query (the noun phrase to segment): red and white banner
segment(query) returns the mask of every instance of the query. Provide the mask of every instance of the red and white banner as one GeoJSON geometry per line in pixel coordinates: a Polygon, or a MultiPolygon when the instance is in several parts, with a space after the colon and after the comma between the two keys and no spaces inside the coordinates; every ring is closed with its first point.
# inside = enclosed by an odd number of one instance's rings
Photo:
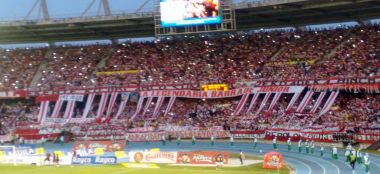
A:
{"type": "Polygon", "coordinates": [[[296,111],[296,112],[300,113],[303,112],[304,109],[307,105],[311,99],[314,93],[314,91],[307,91],[307,92],[301,102],[296,111]]]}
{"type": "Polygon", "coordinates": [[[268,111],[272,111],[275,105],[279,99],[282,93],[276,93],[268,109],[268,111]]]}
{"type": "Polygon", "coordinates": [[[250,112],[252,108],[255,104],[260,94],[261,93],[255,93],[253,97],[252,98],[251,102],[246,112],[246,114],[250,113],[250,112]]]}
{"type": "Polygon", "coordinates": [[[137,104],[135,113],[134,114],[131,119],[134,120],[135,117],[140,113],[143,103],[143,102],[145,98],[140,96],[140,97],[137,104]]]}
{"type": "Polygon", "coordinates": [[[60,111],[62,107],[63,101],[59,100],[55,103],[55,105],[53,111],[51,115],[52,118],[54,118],[58,117],[60,111]]]}
{"type": "Polygon", "coordinates": [[[236,108],[234,113],[233,114],[234,116],[239,115],[239,114],[243,108],[246,103],[247,100],[249,96],[249,94],[244,94],[241,98],[241,99],[236,108]]]}
{"type": "Polygon", "coordinates": [[[110,94],[106,93],[102,93],[100,102],[99,103],[97,114],[97,117],[102,117],[105,110],[108,98],[108,95],[110,94]]]}
{"type": "Polygon", "coordinates": [[[95,94],[89,94],[87,98],[86,104],[83,112],[82,118],[87,118],[87,116],[89,112],[92,107],[92,104],[94,100],[95,96],[95,94]]]}
{"type": "Polygon", "coordinates": [[[148,98],[145,105],[142,116],[146,116],[145,115],[149,107],[150,106],[153,99],[153,97],[148,97],[148,98]]]}
{"type": "Polygon", "coordinates": [[[166,109],[164,115],[165,116],[169,113],[175,101],[176,97],[174,96],[173,95],[170,99],[166,109]]]}
{"type": "Polygon", "coordinates": [[[286,109],[286,111],[291,111],[292,108],[294,104],[297,100],[301,94],[301,92],[297,92],[299,93],[295,93],[292,98],[286,109]]]}
{"type": "Polygon", "coordinates": [[[156,118],[164,101],[165,99],[165,97],[158,97],[155,108],[154,107],[153,117],[156,118]]]}
{"type": "Polygon", "coordinates": [[[115,118],[118,119],[122,113],[125,109],[126,106],[128,102],[130,93],[129,92],[127,93],[122,93],[121,96],[121,102],[119,106],[119,109],[118,110],[115,118]]]}
{"type": "Polygon", "coordinates": [[[103,148],[105,151],[110,152],[119,151],[124,150],[125,146],[125,141],[121,140],[117,141],[75,141],[73,146],[73,150],[79,150],[86,149],[84,150],[90,149],[103,148]]]}
{"type": "Polygon", "coordinates": [[[39,112],[38,117],[38,122],[41,123],[45,120],[47,113],[49,109],[49,101],[42,101],[40,104],[39,112]]]}
{"type": "Polygon", "coordinates": [[[319,114],[320,116],[328,112],[331,108],[331,107],[334,103],[336,99],[339,94],[339,91],[332,91],[330,95],[324,106],[319,114]]]}
{"type": "Polygon", "coordinates": [[[77,101],[73,100],[69,100],[71,101],[67,101],[66,107],[64,115],[64,118],[68,119],[72,117],[73,115],[74,110],[75,106],[75,102],[77,101]]]}
{"type": "Polygon", "coordinates": [[[266,93],[264,98],[261,103],[259,108],[256,112],[256,115],[258,115],[265,106],[271,94],[272,93],[266,93]]]}
{"type": "Polygon", "coordinates": [[[316,113],[317,110],[320,105],[326,94],[326,92],[324,91],[320,93],[317,100],[316,101],[316,102],[310,112],[311,113],[316,113]]]}
{"type": "Polygon", "coordinates": [[[108,117],[109,117],[111,113],[115,103],[116,99],[118,95],[118,92],[112,92],[111,95],[107,110],[106,115],[108,117]]]}
{"type": "Polygon", "coordinates": [[[230,131],[231,136],[235,138],[252,139],[256,138],[260,139],[265,138],[265,130],[254,131],[246,130],[237,130],[235,131],[230,131]]]}
{"type": "Polygon", "coordinates": [[[173,97],[194,98],[224,98],[241,96],[245,94],[251,94],[253,89],[251,88],[242,88],[240,89],[233,89],[226,91],[205,91],[185,90],[167,90],[147,91],[143,91],[139,94],[144,97],[152,97],[150,96],[157,97],[173,97]]]}

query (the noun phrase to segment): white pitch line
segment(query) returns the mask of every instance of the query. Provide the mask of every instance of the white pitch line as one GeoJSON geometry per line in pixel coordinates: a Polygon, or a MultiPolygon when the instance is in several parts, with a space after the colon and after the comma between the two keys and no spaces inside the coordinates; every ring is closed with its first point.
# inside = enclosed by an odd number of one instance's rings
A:
{"type": "MultiPolygon", "coordinates": [[[[323,170],[323,174],[326,174],[326,168],[322,165],[320,165],[320,164],[310,160],[306,159],[301,159],[304,160],[305,160],[316,164],[322,168],[323,170]]],[[[300,158],[293,157],[293,158],[300,159],[300,158]]]]}
{"type": "Polygon", "coordinates": [[[306,164],[301,161],[290,157],[289,159],[289,156],[287,160],[291,160],[290,159],[294,161],[298,161],[296,162],[300,163],[308,168],[309,172],[308,174],[311,174],[312,171],[309,165],[306,164]]]}

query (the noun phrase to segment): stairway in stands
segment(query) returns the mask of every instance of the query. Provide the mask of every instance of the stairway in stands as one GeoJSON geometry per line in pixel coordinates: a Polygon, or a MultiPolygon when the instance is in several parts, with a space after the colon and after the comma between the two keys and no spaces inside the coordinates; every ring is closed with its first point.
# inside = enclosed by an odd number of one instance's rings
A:
{"type": "Polygon", "coordinates": [[[47,60],[53,55],[53,51],[54,50],[50,49],[45,53],[44,59],[39,66],[30,84],[30,87],[35,87],[39,86],[37,85],[42,77],[42,71],[46,69],[48,61],[47,60]]]}

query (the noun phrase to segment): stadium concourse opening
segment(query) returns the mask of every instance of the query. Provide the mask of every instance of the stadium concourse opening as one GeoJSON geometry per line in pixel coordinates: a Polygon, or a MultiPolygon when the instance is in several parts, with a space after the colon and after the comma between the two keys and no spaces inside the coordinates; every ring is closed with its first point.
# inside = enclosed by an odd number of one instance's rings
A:
{"type": "Polygon", "coordinates": [[[136,10],[126,10],[123,3],[110,0],[95,0],[60,4],[49,0],[37,0],[22,10],[17,10],[13,1],[0,1],[0,93],[0,165],[3,173],[122,173],[209,173],[246,174],[250,173],[313,174],[370,174],[380,170],[380,155],[378,147],[380,136],[380,26],[380,3],[373,0],[363,1],[287,0],[243,1],[221,0],[148,0],[130,3],[136,10]],[[57,17],[56,6],[67,7],[67,12],[80,14],[57,17]],[[10,14],[27,16],[13,20],[5,19],[10,14]]]}

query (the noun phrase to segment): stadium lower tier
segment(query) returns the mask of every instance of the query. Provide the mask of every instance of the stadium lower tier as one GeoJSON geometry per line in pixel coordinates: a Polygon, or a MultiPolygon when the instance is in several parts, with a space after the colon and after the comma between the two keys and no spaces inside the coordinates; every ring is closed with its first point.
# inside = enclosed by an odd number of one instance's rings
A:
{"type": "MultiPolygon", "coordinates": [[[[282,144],[269,144],[260,141],[256,144],[252,142],[235,142],[232,144],[229,142],[217,141],[213,143],[209,141],[182,141],[179,143],[176,141],[169,141],[165,142],[131,142],[124,148],[116,152],[107,152],[101,154],[94,149],[88,154],[71,159],[75,162],[67,162],[66,165],[76,166],[69,170],[75,173],[75,168],[82,168],[77,165],[89,165],[91,161],[82,160],[80,164],[78,158],[86,159],[96,155],[98,160],[105,158],[115,158],[113,162],[108,161],[107,165],[98,166],[94,173],[96,173],[104,168],[104,170],[108,170],[112,173],[112,166],[120,162],[132,162],[138,159],[142,159],[140,166],[144,164],[171,163],[177,163],[179,158],[183,162],[183,155],[177,155],[180,153],[189,155],[190,163],[192,163],[193,157],[191,156],[192,152],[205,155],[205,157],[213,152],[217,154],[229,153],[228,164],[241,155],[233,155],[241,153],[247,155],[247,159],[243,159],[243,163],[248,163],[250,154],[256,156],[254,159],[259,161],[259,166],[255,167],[249,166],[241,168],[237,167],[229,168],[227,164],[222,168],[222,172],[232,172],[236,169],[238,173],[250,173],[254,172],[261,173],[276,172],[276,170],[268,170],[262,169],[262,162],[264,155],[270,152],[278,152],[283,158],[285,164],[291,167],[296,174],[318,174],[323,173],[327,174],[348,173],[352,173],[363,174],[367,173],[366,168],[371,173],[376,173],[380,168],[380,156],[373,154],[366,154],[365,152],[357,151],[358,157],[364,160],[361,162],[357,161],[354,170],[348,161],[347,163],[346,150],[338,148],[334,154],[333,152],[335,147],[327,144],[316,144],[312,146],[308,146],[304,144],[301,145],[301,152],[297,144],[290,145],[282,144]],[[370,161],[369,165],[363,161],[370,161]],[[122,155],[120,154],[131,154],[129,155],[122,155]]],[[[39,154],[42,162],[37,165],[48,165],[46,158],[46,154],[51,153],[60,154],[61,159],[66,159],[67,156],[73,156],[74,144],[49,144],[40,145],[30,144],[23,145],[24,148],[29,147],[35,151],[28,152],[30,155],[39,154]]],[[[39,171],[39,169],[56,171],[65,170],[65,167],[57,167],[34,167],[33,171],[39,171]]],[[[127,168],[122,169],[119,166],[118,173],[122,170],[131,173],[135,172],[142,173],[152,170],[141,168],[134,168],[132,172],[127,168]]],[[[181,172],[185,172],[192,171],[192,165],[188,165],[169,169],[181,172]]],[[[206,173],[215,173],[215,163],[209,167],[201,167],[206,173]]],[[[9,170],[10,173],[18,171],[19,166],[9,167],[4,166],[4,170],[9,170]]],[[[164,167],[161,169],[153,169],[157,172],[162,172],[168,169],[164,167]]],[[[201,158],[197,156],[198,161],[207,160],[206,158],[201,158]]],[[[90,166],[85,171],[92,170],[90,166]]],[[[194,170],[199,171],[200,169],[195,167],[194,170]]],[[[63,160],[60,165],[65,165],[63,160]]],[[[281,170],[284,174],[286,170],[281,170]]],[[[239,161],[237,166],[241,165],[239,161]]]]}

